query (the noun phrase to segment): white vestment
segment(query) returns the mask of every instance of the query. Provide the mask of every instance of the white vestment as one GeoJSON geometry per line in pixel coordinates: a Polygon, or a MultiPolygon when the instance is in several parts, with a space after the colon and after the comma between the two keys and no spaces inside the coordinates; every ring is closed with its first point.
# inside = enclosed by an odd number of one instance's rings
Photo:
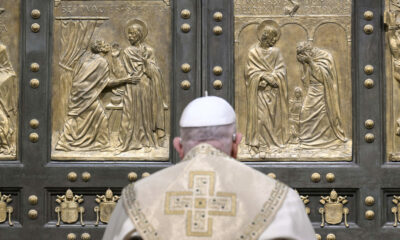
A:
{"type": "Polygon", "coordinates": [[[133,236],[141,236],[144,240],[155,239],[191,239],[195,240],[208,239],[260,239],[315,240],[315,233],[306,213],[303,203],[297,193],[283,184],[229,157],[225,154],[207,144],[200,144],[192,149],[185,157],[182,162],[172,167],[165,169],[126,187],[118,204],[113,213],[105,233],[103,240],[129,240],[133,236]]]}

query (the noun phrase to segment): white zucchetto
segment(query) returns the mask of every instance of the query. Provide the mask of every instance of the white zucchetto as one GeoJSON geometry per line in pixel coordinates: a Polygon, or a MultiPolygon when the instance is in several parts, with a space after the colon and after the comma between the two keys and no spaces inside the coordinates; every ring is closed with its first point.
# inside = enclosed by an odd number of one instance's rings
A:
{"type": "Polygon", "coordinates": [[[182,114],[180,121],[180,127],[201,127],[214,126],[227,125],[236,122],[236,117],[235,112],[231,105],[227,101],[222,98],[214,96],[207,96],[198,98],[190,102],[185,108],[182,114]]]}

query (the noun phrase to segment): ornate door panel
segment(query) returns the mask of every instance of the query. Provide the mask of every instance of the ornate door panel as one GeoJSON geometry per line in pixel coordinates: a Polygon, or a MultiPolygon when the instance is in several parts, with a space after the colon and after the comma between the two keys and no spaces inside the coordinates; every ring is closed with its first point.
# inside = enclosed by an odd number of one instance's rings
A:
{"type": "Polygon", "coordinates": [[[297,189],[316,230],[322,239],[398,239],[400,233],[397,226],[400,222],[400,186],[395,179],[398,169],[399,137],[397,133],[399,115],[397,69],[398,14],[400,6],[397,0],[348,0],[142,0],[24,0],[16,1],[0,0],[0,239],[100,239],[123,187],[130,182],[138,180],[179,161],[171,143],[172,137],[179,135],[178,126],[181,111],[190,100],[204,94],[223,96],[234,105],[238,119],[238,129],[245,135],[240,147],[239,160],[297,189]]]}
{"type": "Polygon", "coordinates": [[[239,155],[240,159],[254,161],[352,161],[352,88],[351,61],[352,26],[351,21],[352,2],[348,1],[315,1],[300,3],[288,1],[282,1],[265,11],[263,7],[268,1],[260,1],[256,5],[244,0],[235,2],[234,18],[235,22],[235,77],[236,99],[235,104],[239,117],[239,130],[246,134],[239,155]],[[307,63],[306,54],[315,60],[315,65],[307,63]],[[264,45],[273,47],[264,53],[264,45]],[[271,32],[273,37],[267,39],[271,32]],[[340,106],[348,106],[341,110],[340,106]]]}
{"type": "MultiPolygon", "coordinates": [[[[384,124],[384,110],[386,105],[388,118],[392,113],[396,97],[391,89],[383,99],[386,82],[398,86],[386,79],[391,74],[386,63],[387,75],[384,70],[384,52],[388,58],[390,51],[386,49],[383,19],[385,5],[384,1],[318,1],[264,0],[258,1],[237,0],[224,2],[230,7],[223,10],[215,3],[207,2],[207,29],[202,32],[208,32],[205,63],[207,79],[213,79],[208,84],[208,89],[215,87],[215,79],[221,80],[223,91],[216,91],[234,103],[238,119],[238,130],[244,134],[239,153],[239,159],[267,174],[280,180],[298,190],[317,233],[318,239],[396,239],[400,233],[397,231],[399,191],[393,177],[397,168],[396,164],[388,162],[386,151],[390,151],[395,131],[390,136],[382,133],[387,129],[384,124]],[[229,14],[229,20],[221,25],[223,33],[216,38],[213,14],[219,10],[224,15],[229,14]],[[209,52],[208,46],[218,44],[218,37],[225,35],[232,45],[209,52]],[[226,75],[216,76],[215,67],[226,64],[226,59],[231,60],[224,68],[234,75],[226,75]],[[394,99],[392,103],[384,99],[394,99]]],[[[398,10],[397,1],[387,1],[386,5],[398,10]]],[[[387,126],[396,126],[393,116],[387,126]]],[[[398,30],[395,22],[392,31],[398,30]]]]}
{"type": "Polygon", "coordinates": [[[0,239],[100,239],[124,186],[178,161],[170,146],[171,136],[177,136],[177,120],[184,106],[192,99],[201,94],[201,67],[199,47],[201,35],[201,7],[197,2],[152,0],[146,1],[107,1],[103,0],[87,1],[54,0],[42,1],[0,1],[1,60],[0,101],[0,239]]]}

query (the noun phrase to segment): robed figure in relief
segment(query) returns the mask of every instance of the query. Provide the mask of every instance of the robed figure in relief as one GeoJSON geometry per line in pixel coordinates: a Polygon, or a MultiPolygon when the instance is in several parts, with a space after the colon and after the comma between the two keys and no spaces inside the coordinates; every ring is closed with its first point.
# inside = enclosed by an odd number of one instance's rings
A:
{"type": "Polygon", "coordinates": [[[109,66],[107,61],[102,55],[107,54],[108,50],[102,41],[95,41],[91,47],[91,51],[82,57],[74,70],[72,84],[68,104],[68,117],[64,125],[63,131],[56,146],[56,149],[65,151],[84,150],[93,151],[107,148],[109,143],[108,120],[99,97],[100,94],[107,85],[109,78],[109,66]]]}
{"type": "Polygon", "coordinates": [[[164,85],[160,69],[156,62],[153,48],[143,42],[146,37],[148,32],[146,24],[140,20],[134,19],[128,23],[126,31],[128,39],[131,45],[122,52],[122,65],[126,73],[138,81],[138,84],[126,84],[124,89],[122,119],[119,134],[119,145],[116,152],[122,152],[132,150],[138,150],[144,148],[147,153],[153,148],[163,146],[166,137],[165,128],[165,112],[167,109],[164,93],[164,85]]]}
{"type": "Polygon", "coordinates": [[[328,51],[313,47],[310,42],[300,42],[297,47],[297,58],[299,62],[303,64],[304,73],[303,80],[307,92],[300,115],[300,133],[299,135],[301,147],[306,147],[315,148],[327,147],[340,144],[347,141],[343,130],[339,105],[338,78],[336,70],[335,62],[332,55],[328,51]]]}
{"type": "Polygon", "coordinates": [[[385,14],[385,18],[387,26],[388,34],[388,43],[393,60],[393,75],[396,80],[400,82],[400,18],[399,13],[395,12],[386,12],[385,14]]]}
{"type": "Polygon", "coordinates": [[[8,155],[15,155],[15,123],[17,111],[17,91],[16,74],[10,62],[8,57],[7,48],[4,44],[0,43],[0,153],[8,155]]]}
{"type": "Polygon", "coordinates": [[[64,125],[63,131],[56,146],[56,150],[67,151],[85,151],[108,150],[110,141],[108,127],[108,119],[103,105],[100,99],[100,93],[108,86],[110,87],[134,81],[128,77],[115,80],[110,80],[110,71],[109,64],[105,57],[110,50],[110,45],[101,40],[96,40],[91,44],[90,51],[81,58],[74,70],[72,85],[69,98],[68,107],[68,116],[64,125]]]}
{"type": "Polygon", "coordinates": [[[260,24],[257,30],[259,42],[252,47],[249,52],[245,71],[248,107],[246,137],[246,143],[250,148],[250,153],[253,155],[262,152],[271,152],[278,151],[287,143],[289,136],[288,109],[287,79],[286,66],[279,48],[273,46],[279,40],[280,34],[279,26],[273,21],[267,20],[260,24]]]}
{"type": "MultiPolygon", "coordinates": [[[[390,11],[386,11],[384,17],[385,15],[385,22],[387,29],[388,40],[388,44],[392,57],[392,62],[393,70],[392,72],[394,79],[400,83],[400,16],[398,11],[394,12],[390,11]]],[[[396,121],[397,126],[396,127],[396,135],[400,137],[400,119],[399,117],[396,121]]]]}

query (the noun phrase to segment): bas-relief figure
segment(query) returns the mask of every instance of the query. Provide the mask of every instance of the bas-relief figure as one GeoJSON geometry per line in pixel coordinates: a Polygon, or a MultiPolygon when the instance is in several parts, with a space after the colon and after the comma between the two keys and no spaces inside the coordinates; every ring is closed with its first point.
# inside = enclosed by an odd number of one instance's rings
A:
{"type": "Polygon", "coordinates": [[[103,105],[100,100],[99,96],[106,87],[111,87],[120,84],[137,84],[138,81],[129,76],[115,80],[110,79],[110,71],[109,64],[104,57],[110,50],[110,45],[101,40],[96,40],[91,44],[89,52],[82,56],[75,68],[73,75],[68,107],[68,117],[65,123],[62,133],[56,146],[56,150],[66,151],[83,150],[93,151],[98,150],[106,151],[109,147],[110,138],[108,128],[108,119],[103,105]]]}
{"type": "MultiPolygon", "coordinates": [[[[269,10],[280,17],[260,16],[257,5],[251,10],[240,4],[246,0],[236,0],[235,23],[236,47],[235,55],[236,69],[236,99],[246,98],[248,103],[244,106],[238,99],[236,106],[239,117],[239,129],[246,132],[245,140],[240,149],[239,158],[248,160],[297,161],[351,161],[351,127],[351,111],[345,110],[345,118],[340,106],[351,102],[351,84],[350,69],[345,65],[350,64],[351,18],[350,10],[342,17],[331,13],[324,17],[318,12],[297,16],[310,6],[291,1],[289,7],[287,1],[279,1],[282,5],[269,10]],[[331,46],[336,40],[340,46],[331,46]],[[326,19],[336,22],[327,24],[326,19]],[[334,32],[341,31],[340,35],[334,32]]],[[[343,0],[336,4],[346,4],[343,0]]],[[[308,3],[317,4],[314,0],[308,3]]]]}
{"type": "Polygon", "coordinates": [[[274,21],[266,21],[258,26],[258,34],[259,42],[252,46],[249,52],[245,73],[246,79],[248,105],[253,107],[248,110],[247,126],[246,133],[246,143],[250,148],[251,155],[255,155],[261,151],[271,151],[280,150],[287,142],[289,136],[287,86],[287,81],[286,66],[279,48],[273,46],[279,40],[280,34],[279,26],[274,21]]]}
{"type": "MultiPolygon", "coordinates": [[[[8,51],[8,47],[4,43],[0,41],[0,159],[14,159],[16,155],[17,126],[18,100],[18,89],[17,76],[12,65],[8,51]]],[[[0,18],[3,16],[6,10],[5,8],[0,8],[0,18]]],[[[2,31],[0,35],[6,34],[2,31]]],[[[13,30],[17,30],[18,34],[18,28],[13,30]]]]}
{"type": "Polygon", "coordinates": [[[290,132],[289,143],[295,144],[299,143],[300,120],[300,113],[302,108],[303,102],[303,95],[302,88],[298,87],[296,87],[294,91],[294,95],[293,97],[289,99],[289,124],[290,132]]]}
{"type": "Polygon", "coordinates": [[[16,152],[16,135],[16,116],[18,111],[17,106],[17,80],[16,75],[10,62],[8,57],[7,48],[4,44],[0,43],[0,154],[15,156],[16,152]]]}
{"type": "Polygon", "coordinates": [[[305,98],[300,112],[299,127],[299,140],[302,147],[319,148],[323,148],[339,144],[347,141],[342,126],[342,122],[339,104],[338,93],[338,78],[336,70],[335,62],[331,54],[327,51],[312,46],[311,42],[300,42],[297,47],[297,60],[303,65],[304,75],[302,79],[307,90],[307,94],[305,98]]]}
{"type": "MultiPolygon", "coordinates": [[[[393,79],[400,83],[400,22],[399,11],[395,11],[397,12],[386,12],[385,14],[385,18],[387,26],[388,45],[389,47],[392,58],[392,64],[393,72],[392,70],[393,79]]],[[[396,121],[396,127],[395,134],[400,137],[400,119],[399,117],[396,121]]]]}
{"type": "MultiPolygon", "coordinates": [[[[64,48],[64,54],[59,54],[60,60],[58,68],[60,77],[53,90],[61,94],[56,97],[65,104],[66,114],[54,106],[59,103],[53,97],[53,125],[53,151],[52,156],[54,160],[68,160],[72,159],[90,160],[168,160],[168,154],[168,101],[165,75],[157,60],[158,52],[148,43],[147,37],[151,34],[157,36],[163,32],[149,32],[148,25],[145,21],[135,18],[127,22],[117,15],[111,14],[115,10],[121,13],[121,9],[130,15],[139,9],[151,8],[155,5],[137,7],[135,1],[118,1],[114,7],[120,7],[115,9],[101,1],[84,2],[89,5],[99,3],[105,4],[104,12],[110,11],[110,16],[68,16],[56,17],[56,21],[61,21],[61,28],[55,27],[62,35],[60,46],[64,48]],[[112,25],[118,22],[124,24],[116,36],[108,33],[102,26],[115,29],[112,25]],[[73,37],[74,44],[67,40],[70,32],[81,34],[79,42],[73,37]],[[84,28],[85,32],[81,33],[76,27],[84,28]],[[66,75],[61,72],[68,70],[66,75]]],[[[61,1],[55,8],[69,8],[72,15],[74,11],[82,12],[90,8],[78,9],[82,6],[61,1]]],[[[157,7],[164,9],[164,18],[169,18],[169,6],[160,1],[157,7]]],[[[169,30],[163,29],[165,35],[169,36],[169,30]]],[[[169,52],[164,53],[164,58],[169,56],[169,52]]],[[[170,59],[164,60],[164,66],[170,59]]],[[[162,46],[166,50],[170,46],[162,46]]],[[[166,39],[166,43],[171,41],[166,39]]]]}
{"type": "Polygon", "coordinates": [[[385,18],[387,26],[387,33],[390,52],[392,56],[393,60],[393,76],[395,80],[400,81],[400,27],[400,20],[399,15],[398,17],[399,12],[387,12],[385,18]]]}
{"type": "Polygon", "coordinates": [[[163,147],[165,136],[165,112],[168,108],[163,95],[164,85],[160,69],[157,64],[153,48],[144,43],[148,31],[145,23],[139,20],[133,20],[129,25],[127,29],[127,36],[131,45],[124,50],[122,54],[122,60],[124,68],[121,72],[125,72],[130,76],[137,80],[139,84],[127,84],[124,89],[122,117],[121,125],[119,131],[119,142],[118,151],[136,150],[144,147],[148,149],[156,147],[163,147]]]}
{"type": "Polygon", "coordinates": [[[387,95],[387,119],[386,117],[387,125],[387,129],[388,159],[391,161],[400,161],[400,113],[399,115],[400,108],[399,104],[400,76],[400,7],[397,1],[386,1],[386,8],[384,17],[386,34],[387,35],[386,46],[386,67],[387,81],[386,88],[388,92],[387,95]]]}

